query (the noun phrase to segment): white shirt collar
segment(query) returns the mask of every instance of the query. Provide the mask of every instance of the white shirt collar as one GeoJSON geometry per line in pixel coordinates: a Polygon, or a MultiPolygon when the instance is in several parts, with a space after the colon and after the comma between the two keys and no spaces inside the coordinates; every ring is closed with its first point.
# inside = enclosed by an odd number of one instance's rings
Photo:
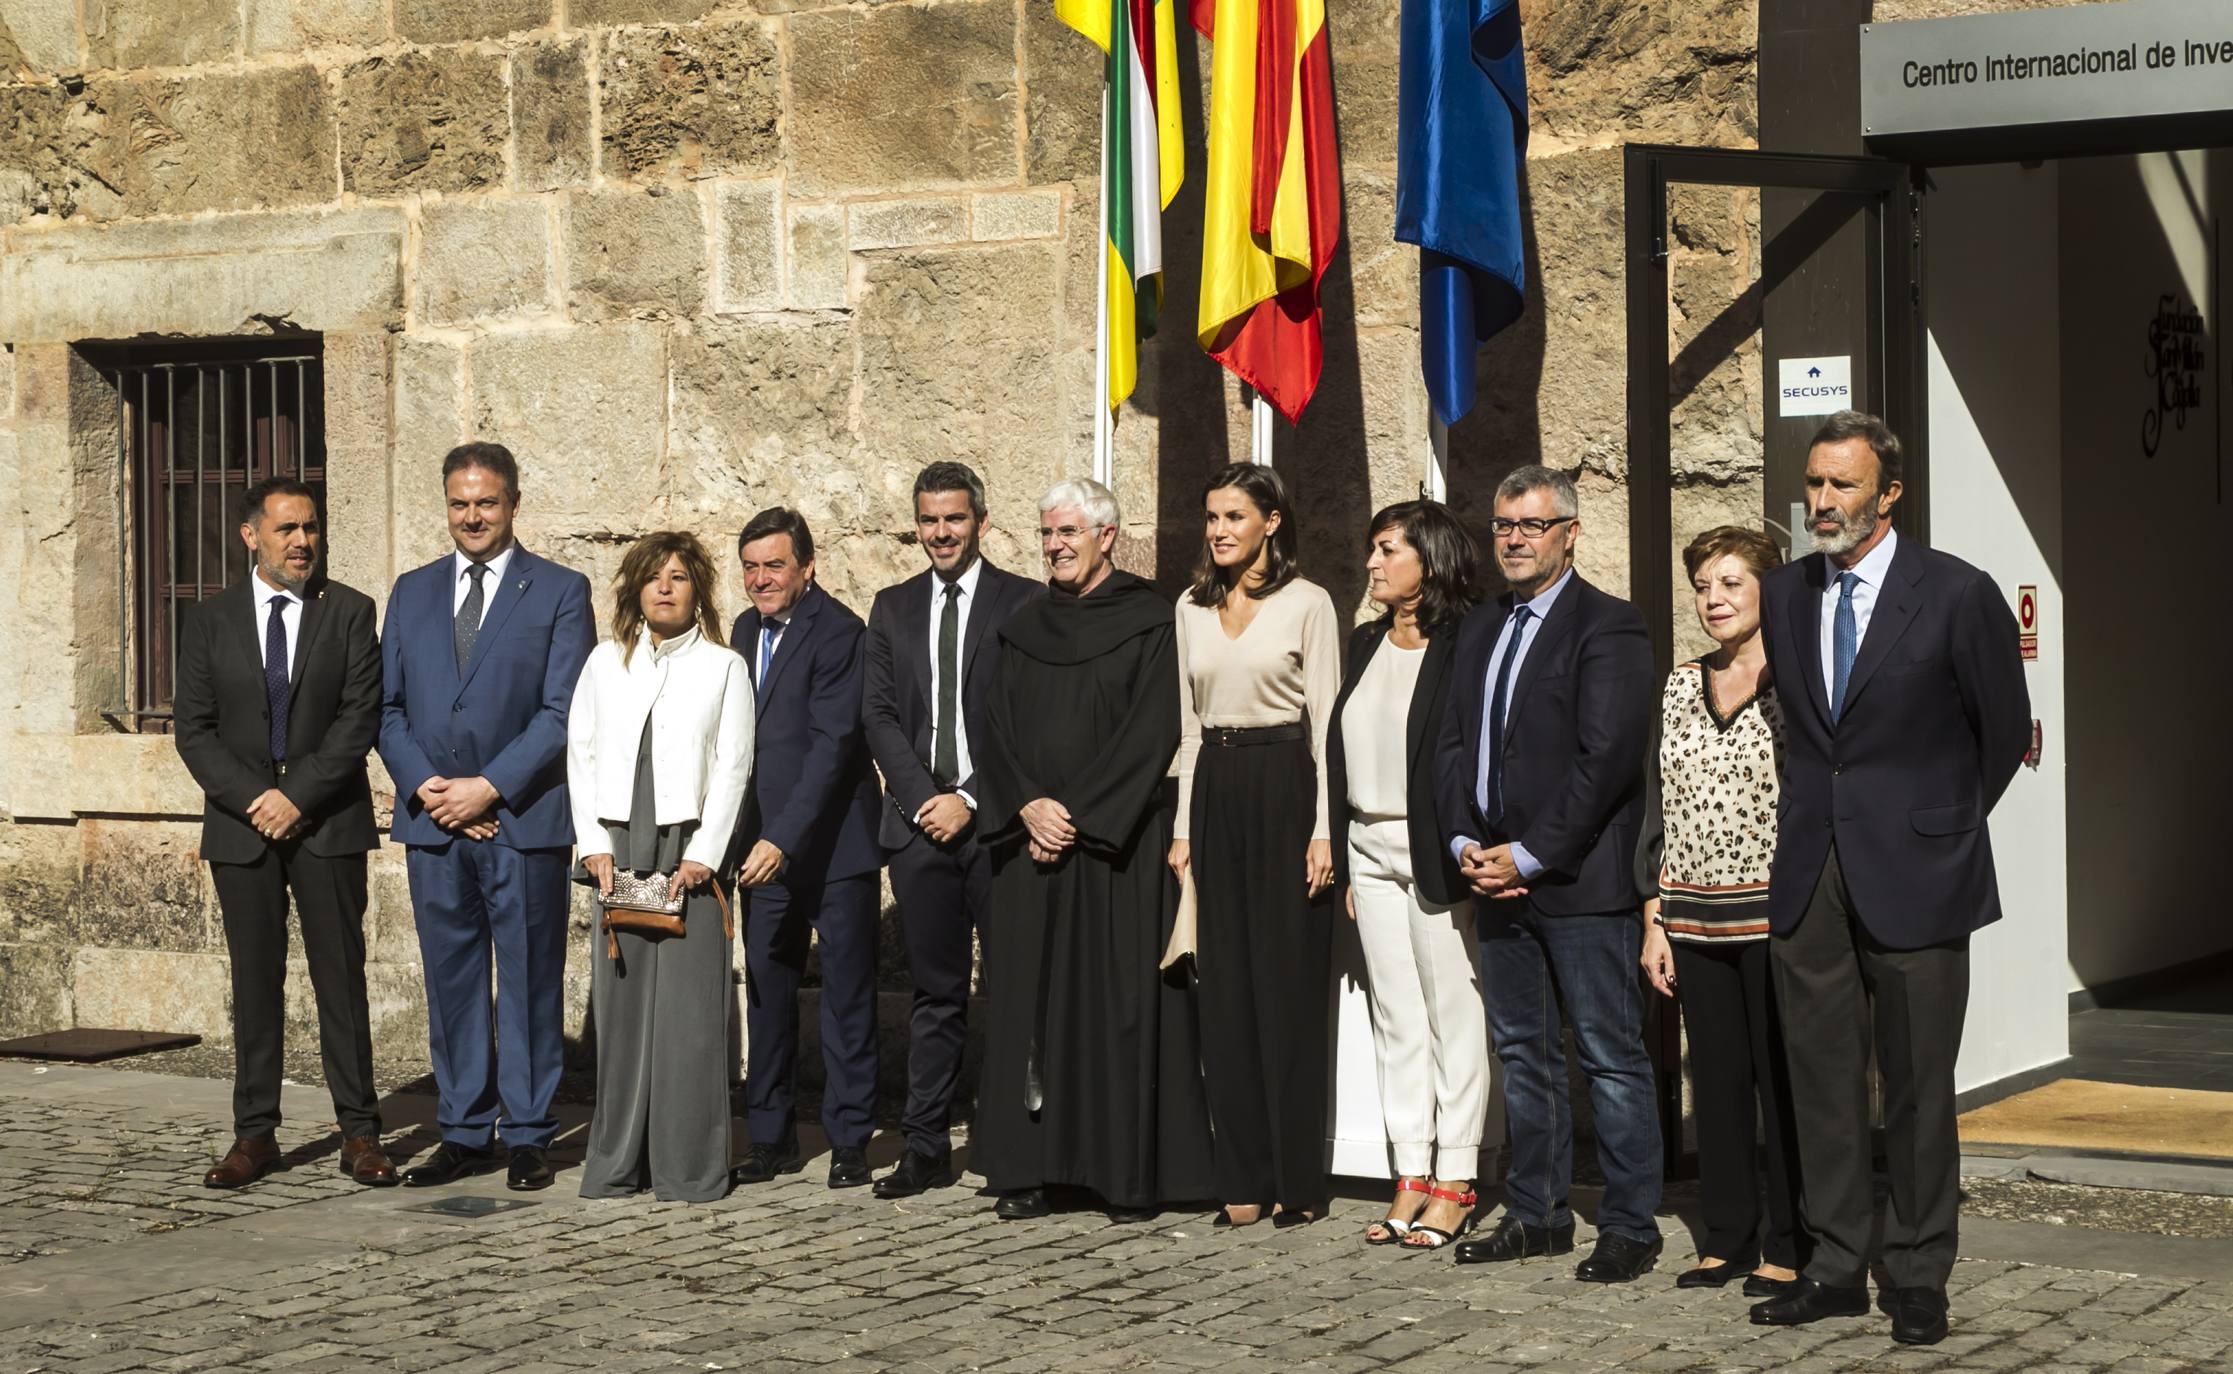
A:
{"type": "MultiPolygon", "coordinates": [[[[515,540],[498,553],[484,560],[488,573],[483,586],[492,593],[496,585],[502,581],[510,560],[518,546],[515,540]]],[[[473,562],[461,552],[453,549],[453,576],[457,581],[466,579],[473,562]]]]}
{"type": "Polygon", "coordinates": [[[691,628],[680,635],[672,637],[655,646],[651,646],[651,632],[647,626],[639,631],[639,648],[649,648],[651,661],[658,662],[694,644],[700,636],[699,626],[693,624],[691,628]]]}
{"type": "MultiPolygon", "coordinates": [[[[966,602],[974,599],[984,565],[984,558],[980,555],[972,559],[970,565],[952,584],[960,586],[962,599],[966,602]]],[[[937,603],[944,597],[944,588],[948,583],[933,570],[932,577],[933,603],[937,603]]]]}
{"type": "Polygon", "coordinates": [[[1896,547],[1898,537],[1895,529],[1888,528],[1883,539],[1851,569],[1840,569],[1826,558],[1827,584],[1831,590],[1837,589],[1839,574],[1844,571],[1850,571],[1856,574],[1860,581],[1873,588],[1882,588],[1885,584],[1896,547]]]}
{"type": "Polygon", "coordinates": [[[252,575],[255,584],[256,600],[258,605],[268,608],[273,597],[278,596],[286,598],[292,604],[289,609],[303,604],[304,598],[301,593],[287,587],[275,585],[265,579],[259,568],[252,575]]]}
{"type": "Polygon", "coordinates": [[[1515,609],[1524,605],[1533,616],[1539,619],[1546,617],[1556,601],[1575,576],[1575,570],[1571,565],[1556,580],[1532,599],[1522,601],[1515,599],[1515,609]]]}

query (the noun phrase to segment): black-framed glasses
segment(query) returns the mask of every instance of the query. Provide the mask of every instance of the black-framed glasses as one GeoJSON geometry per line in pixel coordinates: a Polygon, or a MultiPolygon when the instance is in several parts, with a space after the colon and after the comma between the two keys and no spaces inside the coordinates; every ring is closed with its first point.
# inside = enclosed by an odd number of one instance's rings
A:
{"type": "Polygon", "coordinates": [[[1518,530],[1531,539],[1541,538],[1555,528],[1576,518],[1563,516],[1552,518],[1525,518],[1521,519],[1491,518],[1489,528],[1494,535],[1501,537],[1518,530]]]}

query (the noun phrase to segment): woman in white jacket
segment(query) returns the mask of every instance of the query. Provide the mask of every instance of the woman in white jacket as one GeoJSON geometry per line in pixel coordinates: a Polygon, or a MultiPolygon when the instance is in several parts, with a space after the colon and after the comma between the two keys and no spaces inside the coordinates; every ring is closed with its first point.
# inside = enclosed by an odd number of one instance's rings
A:
{"type": "Polygon", "coordinates": [[[710,1201],[726,1195],[730,1166],[728,1023],[731,1001],[730,947],[716,873],[731,838],[752,765],[755,710],[746,664],[724,644],[713,596],[714,566],[698,539],[683,531],[646,534],[630,548],[614,584],[613,637],[592,651],[577,686],[569,719],[568,775],[582,878],[609,897],[615,871],[667,876],[670,893],[687,890],[684,935],[649,937],[622,930],[595,942],[591,993],[597,1043],[597,1089],[581,1192],[584,1197],[625,1196],[649,1188],[659,1200],[710,1201]]]}

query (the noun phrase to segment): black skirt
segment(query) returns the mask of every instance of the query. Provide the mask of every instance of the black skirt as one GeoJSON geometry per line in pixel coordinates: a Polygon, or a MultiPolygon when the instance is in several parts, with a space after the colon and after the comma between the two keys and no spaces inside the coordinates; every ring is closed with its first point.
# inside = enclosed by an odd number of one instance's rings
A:
{"type": "Polygon", "coordinates": [[[1215,1177],[1221,1201],[1237,1205],[1276,1203],[1287,1209],[1324,1212],[1328,1188],[1327,1078],[1329,1062],[1331,895],[1308,899],[1306,860],[1316,809],[1316,771],[1306,738],[1218,745],[1206,739],[1196,762],[1190,822],[1190,858],[1197,895],[1198,993],[1203,1063],[1212,1127],[1215,1177]]]}

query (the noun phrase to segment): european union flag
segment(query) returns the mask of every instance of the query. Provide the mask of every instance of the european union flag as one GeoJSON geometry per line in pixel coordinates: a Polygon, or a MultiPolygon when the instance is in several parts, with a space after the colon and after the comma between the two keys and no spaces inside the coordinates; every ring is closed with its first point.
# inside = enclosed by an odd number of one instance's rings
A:
{"type": "Polygon", "coordinates": [[[1431,404],[1444,423],[1453,423],[1473,407],[1475,359],[1479,347],[1523,312],[1525,275],[1518,181],[1528,133],[1524,60],[1517,0],[1403,0],[1400,39],[1399,151],[1395,238],[1420,247],[1422,366],[1431,404]]]}

